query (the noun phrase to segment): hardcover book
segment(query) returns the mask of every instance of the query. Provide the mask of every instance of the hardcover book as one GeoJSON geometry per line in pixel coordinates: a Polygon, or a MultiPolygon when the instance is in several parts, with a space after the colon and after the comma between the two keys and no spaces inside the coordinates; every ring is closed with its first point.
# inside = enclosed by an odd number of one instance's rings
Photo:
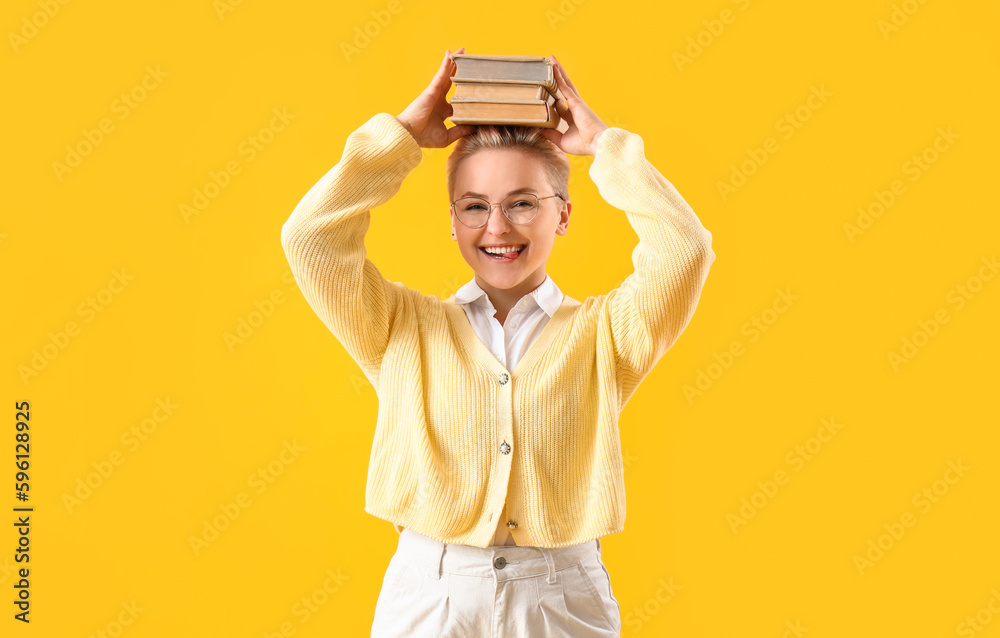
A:
{"type": "Polygon", "coordinates": [[[554,103],[562,98],[554,74],[554,68],[547,57],[451,54],[456,66],[456,73],[451,79],[456,88],[450,102],[453,108],[452,122],[457,125],[507,124],[567,130],[569,125],[561,119],[554,103]]]}

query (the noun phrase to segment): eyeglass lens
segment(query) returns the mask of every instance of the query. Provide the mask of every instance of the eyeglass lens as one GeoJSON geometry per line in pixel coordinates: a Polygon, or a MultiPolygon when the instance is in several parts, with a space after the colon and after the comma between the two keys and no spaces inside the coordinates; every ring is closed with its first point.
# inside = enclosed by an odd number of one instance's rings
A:
{"type": "MultiPolygon", "coordinates": [[[[519,193],[509,196],[500,203],[505,215],[514,223],[523,224],[531,221],[534,217],[538,207],[538,197],[532,194],[519,193]]],[[[478,198],[470,197],[458,199],[455,203],[455,209],[462,222],[472,227],[477,227],[485,225],[491,210],[491,204],[485,200],[478,198]]]]}

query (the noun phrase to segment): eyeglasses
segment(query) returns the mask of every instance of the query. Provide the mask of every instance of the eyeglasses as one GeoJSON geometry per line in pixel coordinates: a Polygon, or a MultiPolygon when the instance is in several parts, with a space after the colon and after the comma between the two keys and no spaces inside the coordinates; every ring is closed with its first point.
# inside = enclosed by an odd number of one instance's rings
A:
{"type": "MultiPolygon", "coordinates": [[[[507,197],[499,204],[503,213],[512,223],[521,225],[529,223],[534,219],[537,214],[541,200],[557,197],[564,199],[561,195],[556,194],[540,198],[533,194],[527,193],[515,193],[507,197]]],[[[477,197],[467,197],[458,199],[450,206],[461,223],[471,228],[480,228],[486,225],[492,212],[493,203],[477,197]]]]}

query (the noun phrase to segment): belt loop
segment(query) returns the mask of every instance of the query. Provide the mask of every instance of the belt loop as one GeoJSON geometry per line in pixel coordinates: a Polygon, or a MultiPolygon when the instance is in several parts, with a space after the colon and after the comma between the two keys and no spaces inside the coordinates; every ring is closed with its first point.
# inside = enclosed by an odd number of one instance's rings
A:
{"type": "Polygon", "coordinates": [[[419,548],[422,554],[419,561],[430,578],[437,580],[441,578],[442,572],[443,557],[446,550],[446,546],[443,542],[425,535],[419,536],[423,547],[419,548]]]}
{"type": "Polygon", "coordinates": [[[438,550],[435,555],[434,565],[432,567],[430,573],[431,579],[438,580],[441,578],[443,569],[443,561],[444,555],[447,550],[447,545],[437,540],[438,550]]]}
{"type": "Polygon", "coordinates": [[[543,547],[539,547],[545,557],[548,567],[548,573],[547,584],[554,584],[557,582],[556,575],[556,570],[554,558],[553,558],[551,549],[543,547]]]}

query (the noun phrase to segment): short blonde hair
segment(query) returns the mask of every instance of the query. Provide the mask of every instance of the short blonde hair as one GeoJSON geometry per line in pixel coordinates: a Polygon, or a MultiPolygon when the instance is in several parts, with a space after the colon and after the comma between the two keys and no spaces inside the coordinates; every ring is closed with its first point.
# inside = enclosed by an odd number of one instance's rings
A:
{"type": "Polygon", "coordinates": [[[474,127],[474,131],[456,140],[453,152],[446,161],[447,187],[450,202],[454,200],[454,183],[458,168],[462,161],[483,150],[516,149],[528,154],[541,160],[548,180],[555,193],[561,196],[564,202],[569,200],[568,185],[570,170],[570,164],[565,152],[541,134],[542,128],[507,125],[481,125],[474,127]]]}

